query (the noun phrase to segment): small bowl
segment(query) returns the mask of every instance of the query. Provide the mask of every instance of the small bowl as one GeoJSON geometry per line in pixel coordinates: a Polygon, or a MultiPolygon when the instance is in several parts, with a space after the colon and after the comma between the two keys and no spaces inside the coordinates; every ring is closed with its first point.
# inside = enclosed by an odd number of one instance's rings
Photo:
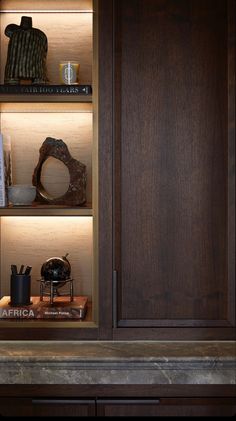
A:
{"type": "Polygon", "coordinates": [[[31,185],[15,184],[17,185],[12,185],[8,187],[8,198],[9,202],[13,204],[15,206],[27,205],[31,205],[34,200],[35,200],[36,194],[36,187],[31,185]]]}

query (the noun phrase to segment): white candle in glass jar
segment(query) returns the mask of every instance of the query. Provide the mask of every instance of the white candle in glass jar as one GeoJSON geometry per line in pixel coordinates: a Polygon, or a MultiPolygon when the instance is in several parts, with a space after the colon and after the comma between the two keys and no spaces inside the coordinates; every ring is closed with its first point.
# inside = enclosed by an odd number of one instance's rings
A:
{"type": "Polygon", "coordinates": [[[72,61],[63,61],[65,62],[60,62],[60,67],[59,65],[60,73],[60,80],[62,84],[70,85],[79,83],[79,71],[80,65],[78,62],[72,61]]]}

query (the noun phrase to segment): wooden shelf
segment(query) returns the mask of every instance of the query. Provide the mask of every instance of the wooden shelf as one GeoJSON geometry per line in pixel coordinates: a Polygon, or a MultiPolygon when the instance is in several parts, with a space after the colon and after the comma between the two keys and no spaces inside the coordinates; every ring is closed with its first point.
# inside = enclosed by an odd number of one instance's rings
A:
{"type": "Polygon", "coordinates": [[[0,102],[5,103],[3,102],[19,103],[23,102],[40,103],[58,103],[56,102],[65,103],[92,103],[92,95],[80,95],[82,96],[76,95],[54,95],[44,94],[36,95],[38,94],[33,95],[19,94],[1,94],[0,97],[0,102]]]}
{"type": "Polygon", "coordinates": [[[44,205],[40,205],[36,205],[28,206],[11,206],[3,208],[0,208],[0,216],[93,216],[93,210],[90,203],[83,207],[72,207],[62,206],[44,205]]]}
{"type": "Polygon", "coordinates": [[[48,103],[43,102],[39,103],[35,102],[32,103],[31,100],[26,102],[10,102],[0,103],[0,110],[1,114],[6,113],[93,113],[93,107],[92,103],[87,102],[59,103],[61,102],[48,103]]]}

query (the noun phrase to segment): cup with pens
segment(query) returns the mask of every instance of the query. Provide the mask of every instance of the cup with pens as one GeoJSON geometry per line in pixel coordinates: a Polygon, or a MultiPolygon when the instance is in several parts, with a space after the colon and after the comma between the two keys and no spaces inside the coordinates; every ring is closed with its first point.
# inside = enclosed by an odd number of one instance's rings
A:
{"type": "Polygon", "coordinates": [[[28,266],[21,265],[19,272],[16,265],[11,265],[11,272],[10,295],[10,301],[9,305],[14,306],[27,306],[33,304],[30,300],[31,292],[31,277],[30,275],[32,267],[28,266]]]}

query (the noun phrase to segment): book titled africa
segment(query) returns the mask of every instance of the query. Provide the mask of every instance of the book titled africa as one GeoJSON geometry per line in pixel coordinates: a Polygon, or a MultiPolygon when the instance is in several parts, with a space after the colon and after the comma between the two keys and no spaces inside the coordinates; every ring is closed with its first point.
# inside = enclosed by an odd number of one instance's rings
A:
{"type": "Polygon", "coordinates": [[[12,306],[9,304],[10,300],[10,296],[4,296],[0,301],[0,319],[84,319],[87,309],[88,297],[84,296],[80,296],[74,297],[73,302],[66,301],[61,297],[57,297],[56,301],[52,304],[49,303],[49,301],[40,301],[40,297],[31,297],[32,305],[22,306],[12,306]]]}

